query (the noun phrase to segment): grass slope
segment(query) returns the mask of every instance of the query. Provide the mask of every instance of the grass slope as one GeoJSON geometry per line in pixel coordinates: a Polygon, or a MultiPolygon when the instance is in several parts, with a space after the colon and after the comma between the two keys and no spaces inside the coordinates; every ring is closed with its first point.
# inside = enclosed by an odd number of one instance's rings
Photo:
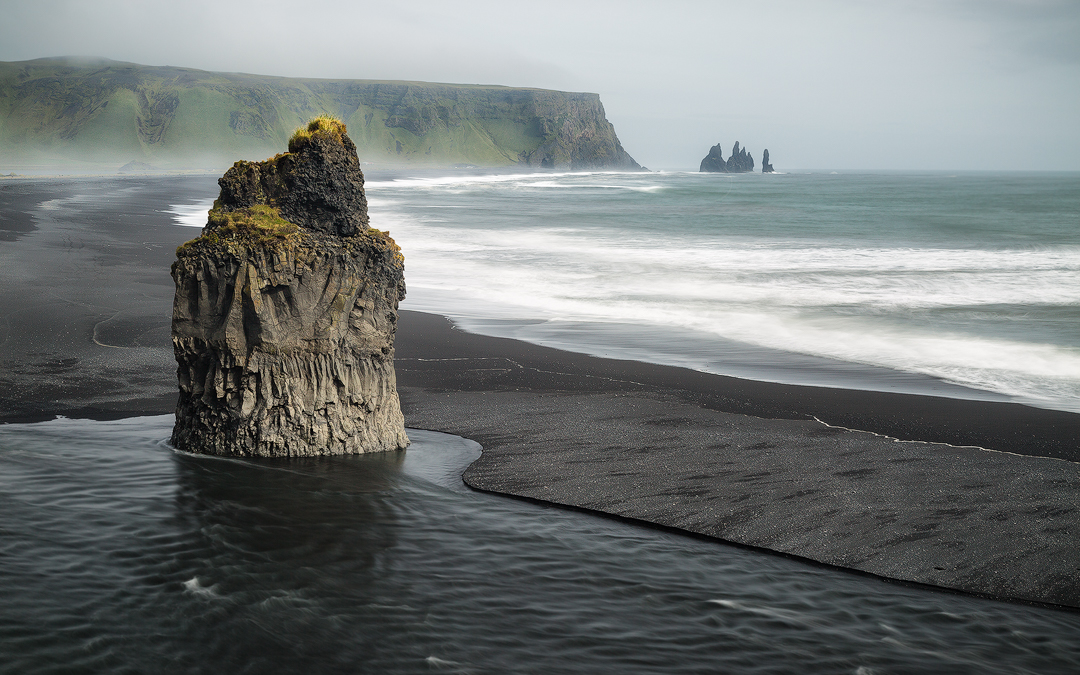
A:
{"type": "Polygon", "coordinates": [[[428,165],[533,166],[637,168],[637,163],[623,150],[596,94],[490,86],[391,81],[302,79],[231,73],[217,73],[177,67],[155,67],[98,59],[52,58],[21,62],[0,62],[0,170],[3,164],[88,162],[104,164],[137,160],[168,167],[220,165],[241,158],[257,160],[282,150],[295,128],[319,114],[332,114],[347,124],[362,161],[384,164],[428,165]]]}

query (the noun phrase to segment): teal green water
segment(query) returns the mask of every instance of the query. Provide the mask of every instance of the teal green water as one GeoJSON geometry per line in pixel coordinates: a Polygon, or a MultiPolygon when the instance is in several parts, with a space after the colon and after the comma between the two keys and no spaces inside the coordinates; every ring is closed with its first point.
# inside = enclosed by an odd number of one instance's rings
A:
{"type": "Polygon", "coordinates": [[[470,328],[589,352],[687,365],[704,370],[761,379],[1021,401],[1046,407],[1080,411],[1080,174],[828,174],[571,173],[474,176],[369,176],[372,225],[390,231],[406,253],[409,296],[402,307],[448,314],[470,328]]]}

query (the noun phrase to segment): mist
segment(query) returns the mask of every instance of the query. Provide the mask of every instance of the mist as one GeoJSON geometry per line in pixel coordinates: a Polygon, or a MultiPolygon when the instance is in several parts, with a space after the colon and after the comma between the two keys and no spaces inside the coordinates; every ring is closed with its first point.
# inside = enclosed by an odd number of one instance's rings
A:
{"type": "Polygon", "coordinates": [[[1052,0],[1013,0],[873,3],[845,0],[805,3],[782,0],[766,3],[704,2],[547,2],[542,4],[471,1],[448,3],[416,1],[403,8],[384,3],[326,1],[311,9],[284,2],[188,2],[181,11],[166,3],[111,0],[93,3],[53,0],[25,4],[3,0],[4,23],[0,27],[0,61],[14,61],[60,55],[87,55],[146,64],[287,76],[494,84],[598,92],[626,150],[649,168],[695,168],[713,144],[722,143],[726,155],[736,140],[749,149],[759,164],[763,148],[769,148],[776,169],[1080,170],[1080,3],[1052,0]]]}

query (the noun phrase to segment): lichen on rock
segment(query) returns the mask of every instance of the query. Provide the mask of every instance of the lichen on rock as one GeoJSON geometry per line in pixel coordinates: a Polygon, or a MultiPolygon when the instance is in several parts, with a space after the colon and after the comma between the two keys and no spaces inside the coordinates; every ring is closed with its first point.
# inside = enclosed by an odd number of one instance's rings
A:
{"type": "Polygon", "coordinates": [[[297,456],[395,450],[408,445],[397,393],[393,360],[398,304],[405,295],[403,256],[389,235],[369,227],[363,181],[355,149],[341,121],[317,119],[293,137],[289,151],[262,162],[238,162],[218,181],[222,191],[200,237],[180,247],[171,271],[176,284],[172,329],[180,392],[172,441],[178,449],[222,455],[297,456]]]}

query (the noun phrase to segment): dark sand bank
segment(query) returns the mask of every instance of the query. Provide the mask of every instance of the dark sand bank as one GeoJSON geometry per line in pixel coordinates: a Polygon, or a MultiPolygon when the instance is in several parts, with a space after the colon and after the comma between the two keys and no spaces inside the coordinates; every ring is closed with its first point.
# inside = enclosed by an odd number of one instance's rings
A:
{"type": "Polygon", "coordinates": [[[178,245],[199,234],[197,229],[177,226],[167,207],[211,196],[217,191],[214,176],[184,177],[108,177],[11,180],[0,183],[0,422],[39,421],[60,415],[102,419],[173,411],[176,398],[175,367],[171,347],[170,329],[173,283],[168,271],[178,245]]]}
{"type": "Polygon", "coordinates": [[[1035,408],[1017,404],[833,388],[797,386],[733,378],[676,367],[596,357],[539,346],[515,340],[475,335],[457,330],[442,316],[403,311],[397,345],[399,383],[449,391],[486,391],[607,392],[652,391],[676,392],[681,399],[712,410],[771,418],[806,420],[816,418],[831,425],[870,431],[901,439],[976,446],[1021,454],[1080,461],[1080,414],[1035,408]]]}
{"type": "MultiPolygon", "coordinates": [[[[465,474],[476,488],[611,513],[890,577],[1003,597],[1080,607],[1080,515],[1080,415],[1011,404],[760,383],[665,366],[593,357],[455,330],[443,317],[403,311],[397,336],[398,375],[407,425],[472,437],[486,452],[465,474]],[[897,438],[995,449],[902,442],[834,427],[861,429],[897,438]]],[[[61,415],[99,419],[173,412],[176,398],[175,366],[169,337],[173,284],[168,272],[176,246],[199,232],[175,225],[165,207],[216,195],[213,176],[4,181],[0,190],[0,422],[37,421],[61,415]]]]}
{"type": "Polygon", "coordinates": [[[398,341],[398,378],[407,425],[455,433],[481,442],[485,453],[465,473],[465,481],[475,488],[604,512],[892,578],[998,597],[1080,607],[1080,554],[1077,549],[1080,464],[1057,458],[1076,458],[1080,416],[1006,404],[757,383],[642,363],[602,359],[457,331],[443,317],[403,312],[398,341]],[[912,439],[907,443],[867,432],[848,431],[812,419],[912,439]],[[925,439],[995,447],[998,451],[921,442],[925,439]]]}

